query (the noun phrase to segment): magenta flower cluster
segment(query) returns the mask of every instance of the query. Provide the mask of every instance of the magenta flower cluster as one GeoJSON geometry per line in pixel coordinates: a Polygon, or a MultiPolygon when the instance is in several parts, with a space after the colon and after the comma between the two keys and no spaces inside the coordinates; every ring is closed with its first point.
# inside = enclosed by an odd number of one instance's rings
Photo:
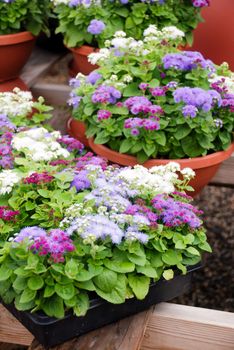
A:
{"type": "Polygon", "coordinates": [[[40,173],[35,173],[37,172],[33,173],[29,176],[25,178],[24,178],[23,182],[26,184],[37,184],[48,183],[52,181],[53,181],[54,177],[50,175],[46,172],[40,173]]]}
{"type": "Polygon", "coordinates": [[[210,5],[210,0],[192,0],[192,2],[193,6],[199,8],[206,7],[210,5]]]}
{"type": "Polygon", "coordinates": [[[230,112],[234,112],[234,94],[228,93],[228,88],[225,84],[225,80],[226,79],[222,78],[220,80],[215,82],[211,84],[212,89],[216,90],[217,92],[221,94],[222,98],[222,107],[229,107],[230,111],[230,112]]]}
{"type": "Polygon", "coordinates": [[[15,221],[17,215],[19,215],[19,211],[14,211],[9,208],[10,207],[4,206],[0,206],[0,219],[4,220],[5,221],[15,221]]]}
{"type": "Polygon", "coordinates": [[[64,146],[66,146],[67,150],[71,152],[74,151],[78,151],[80,154],[83,151],[84,147],[84,145],[79,141],[74,138],[67,135],[65,135],[60,138],[56,140],[64,146]]]}
{"type": "MultiPolygon", "coordinates": [[[[160,125],[158,120],[149,119],[144,119],[136,117],[134,118],[129,118],[125,120],[124,124],[124,128],[129,129],[131,129],[131,133],[134,137],[135,136],[139,135],[140,132],[139,129],[144,129],[148,131],[158,130],[160,129],[160,125]]],[[[158,118],[153,116],[155,118],[153,119],[158,118]]]]}
{"type": "Polygon", "coordinates": [[[112,86],[102,85],[100,85],[95,91],[92,96],[92,102],[95,103],[106,103],[115,104],[117,101],[117,99],[121,98],[121,92],[112,86]]]}
{"type": "Polygon", "coordinates": [[[105,119],[109,119],[112,115],[112,113],[110,111],[106,110],[99,110],[97,114],[97,117],[98,121],[104,120],[105,119]]]}

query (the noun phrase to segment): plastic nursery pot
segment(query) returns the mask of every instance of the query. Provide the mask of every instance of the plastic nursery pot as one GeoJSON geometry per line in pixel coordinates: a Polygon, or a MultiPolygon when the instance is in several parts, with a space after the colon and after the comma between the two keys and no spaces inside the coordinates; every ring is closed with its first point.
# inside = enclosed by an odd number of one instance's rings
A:
{"type": "MultiPolygon", "coordinates": [[[[192,197],[196,196],[210,181],[213,177],[217,171],[219,167],[223,161],[229,158],[234,151],[234,143],[232,143],[228,149],[224,151],[220,151],[203,157],[190,158],[184,159],[151,159],[142,164],[144,166],[147,168],[160,165],[165,165],[171,161],[174,161],[179,163],[182,169],[188,167],[193,169],[196,174],[195,178],[190,181],[190,185],[194,188],[195,192],[188,192],[192,197]]],[[[89,146],[94,152],[100,156],[107,158],[111,162],[126,166],[133,166],[139,163],[136,157],[129,155],[116,152],[103,145],[95,144],[93,138],[89,139],[89,146]]]]}
{"type": "Polygon", "coordinates": [[[78,48],[69,48],[69,50],[71,50],[73,54],[73,61],[70,67],[70,72],[71,72],[73,76],[78,74],[80,72],[85,75],[87,75],[97,68],[100,68],[96,65],[92,65],[92,64],[88,62],[88,55],[95,52],[99,51],[99,49],[90,46],[84,45],[78,48]]]}
{"type": "Polygon", "coordinates": [[[32,51],[36,39],[30,32],[24,31],[26,32],[22,32],[14,34],[0,35],[0,83],[8,80],[14,79],[19,76],[21,70],[27,61],[32,51]]]}
{"type": "Polygon", "coordinates": [[[90,307],[86,315],[82,317],[77,317],[69,313],[62,319],[57,319],[49,317],[42,313],[34,313],[18,311],[13,304],[7,305],[3,303],[4,306],[30,331],[41,344],[46,348],[60,344],[70,339],[81,335],[90,331],[119,320],[125,317],[129,316],[147,309],[152,305],[170,300],[189,291],[192,283],[192,278],[193,272],[202,266],[199,264],[188,268],[188,271],[186,275],[177,275],[171,280],[167,281],[162,279],[152,284],[149,289],[149,292],[144,300],[138,300],[135,298],[127,299],[125,303],[121,304],[112,304],[98,297],[94,298],[90,300],[90,307]]]}
{"type": "Polygon", "coordinates": [[[67,131],[69,135],[78,140],[82,143],[87,147],[89,147],[89,143],[87,138],[85,134],[86,128],[84,123],[80,121],[76,120],[72,118],[69,118],[67,122],[67,131]]]}
{"type": "Polygon", "coordinates": [[[233,53],[234,45],[234,24],[233,20],[234,8],[234,0],[211,0],[210,5],[202,10],[202,16],[206,22],[199,24],[197,28],[194,32],[194,44],[190,50],[196,51],[200,51],[205,57],[211,59],[214,63],[219,64],[225,61],[228,62],[232,71],[234,70],[234,57],[233,53]]]}
{"type": "Polygon", "coordinates": [[[15,78],[17,79],[7,80],[9,81],[0,82],[0,92],[8,92],[12,91],[15,87],[17,87],[24,91],[29,91],[29,89],[27,85],[19,78],[15,78]]]}

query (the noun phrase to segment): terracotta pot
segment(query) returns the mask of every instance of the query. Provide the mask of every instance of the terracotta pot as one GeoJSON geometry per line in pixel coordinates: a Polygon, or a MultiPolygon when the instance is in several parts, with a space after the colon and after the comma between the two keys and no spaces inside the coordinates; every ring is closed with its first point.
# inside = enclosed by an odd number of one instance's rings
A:
{"type": "Polygon", "coordinates": [[[0,82],[1,82],[13,79],[19,76],[21,70],[27,61],[32,51],[36,38],[29,32],[20,32],[20,33],[4,35],[0,35],[0,82]]]}
{"type": "Polygon", "coordinates": [[[197,28],[194,32],[194,43],[191,49],[192,50],[200,51],[206,58],[213,60],[216,64],[220,64],[224,61],[228,62],[230,66],[231,70],[234,70],[234,57],[233,53],[234,47],[234,24],[233,20],[234,8],[234,0],[211,0],[210,6],[203,9],[202,12],[202,16],[206,22],[199,24],[197,28]]]}
{"type": "Polygon", "coordinates": [[[85,75],[87,75],[94,70],[98,68],[100,68],[96,65],[92,65],[92,64],[88,62],[88,55],[94,52],[99,51],[99,49],[94,48],[90,46],[84,45],[78,48],[68,48],[72,51],[73,55],[73,62],[71,67],[72,71],[76,75],[80,72],[84,74],[85,75]]]}
{"type": "MultiPolygon", "coordinates": [[[[154,166],[160,165],[164,165],[171,161],[174,161],[179,163],[182,169],[188,167],[192,168],[196,172],[196,177],[192,180],[191,180],[190,184],[194,189],[196,191],[188,193],[193,196],[194,196],[202,190],[204,186],[208,184],[217,171],[222,162],[231,156],[234,151],[234,142],[228,149],[224,151],[216,152],[207,156],[194,158],[182,159],[152,159],[147,161],[143,164],[146,168],[150,168],[154,166]]],[[[136,157],[125,154],[122,154],[112,150],[103,145],[95,144],[93,138],[88,139],[89,143],[89,147],[98,155],[106,158],[111,162],[126,166],[133,166],[139,163],[136,157]]]]}
{"type": "Polygon", "coordinates": [[[67,120],[67,130],[68,134],[76,139],[77,139],[87,147],[89,147],[88,139],[87,138],[85,134],[86,128],[84,123],[80,121],[76,120],[72,118],[69,118],[68,122],[67,120]]]}
{"type": "Polygon", "coordinates": [[[15,78],[17,79],[9,80],[4,82],[0,82],[0,92],[6,92],[11,91],[16,87],[17,87],[24,91],[29,91],[29,89],[25,83],[19,78],[15,78]]]}

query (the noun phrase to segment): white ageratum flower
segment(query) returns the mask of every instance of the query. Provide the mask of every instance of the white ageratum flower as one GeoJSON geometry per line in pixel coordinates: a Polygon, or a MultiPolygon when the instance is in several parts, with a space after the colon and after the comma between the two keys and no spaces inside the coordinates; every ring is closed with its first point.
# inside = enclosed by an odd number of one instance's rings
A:
{"type": "Polygon", "coordinates": [[[123,77],[123,81],[127,83],[129,83],[133,80],[132,76],[128,75],[124,75],[123,77]]]}
{"type": "Polygon", "coordinates": [[[98,62],[104,61],[109,58],[110,54],[110,53],[109,49],[105,48],[103,48],[99,50],[99,52],[92,53],[88,56],[88,60],[91,64],[95,65],[99,63],[98,62]]]}
{"type": "Polygon", "coordinates": [[[14,170],[4,170],[0,172],[0,195],[2,195],[9,194],[12,190],[15,184],[19,183],[19,180],[20,182],[22,176],[17,172],[14,170]]]}
{"type": "Polygon", "coordinates": [[[23,91],[18,88],[14,88],[12,92],[1,92],[0,95],[0,113],[4,113],[2,114],[17,116],[15,115],[26,116],[32,112],[33,104],[33,97],[30,91],[23,91]]]}
{"type": "Polygon", "coordinates": [[[157,28],[157,26],[155,25],[149,25],[149,27],[148,28],[144,30],[143,34],[145,37],[148,36],[154,36],[156,37],[160,35],[161,33],[157,28]]]}
{"type": "Polygon", "coordinates": [[[123,31],[116,31],[114,35],[114,37],[116,37],[117,39],[117,37],[121,38],[122,36],[122,38],[126,37],[126,33],[123,31]]]}
{"type": "Polygon", "coordinates": [[[164,27],[162,30],[163,38],[170,40],[174,40],[183,38],[185,35],[185,33],[177,28],[178,27],[172,26],[167,26],[169,27],[164,27]]]}
{"type": "Polygon", "coordinates": [[[138,190],[140,193],[144,194],[149,193],[155,195],[161,193],[172,193],[175,189],[174,184],[176,181],[178,176],[175,174],[173,174],[164,167],[160,167],[158,174],[155,166],[153,171],[144,167],[140,165],[136,165],[133,169],[128,168],[123,170],[118,174],[119,178],[127,183],[130,187],[130,188],[138,190]]]}
{"type": "Polygon", "coordinates": [[[181,174],[182,174],[185,180],[190,180],[195,177],[196,173],[190,168],[185,168],[181,170],[181,174]]]}
{"type": "Polygon", "coordinates": [[[23,152],[27,158],[32,160],[36,162],[41,161],[49,161],[56,158],[61,157],[65,158],[69,157],[70,153],[59,144],[56,140],[61,136],[60,132],[56,131],[50,133],[44,128],[37,128],[24,131],[20,132],[15,135],[12,140],[12,147],[19,152],[23,152]]]}

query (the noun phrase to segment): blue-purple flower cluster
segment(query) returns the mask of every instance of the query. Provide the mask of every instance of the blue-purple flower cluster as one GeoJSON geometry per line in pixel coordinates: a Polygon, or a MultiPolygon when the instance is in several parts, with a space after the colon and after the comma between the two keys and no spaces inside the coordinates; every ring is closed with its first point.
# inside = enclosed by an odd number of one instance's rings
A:
{"type": "Polygon", "coordinates": [[[118,101],[116,100],[121,98],[121,92],[112,86],[103,85],[99,85],[93,94],[92,97],[92,102],[95,103],[107,103],[114,104],[118,101]]]}

